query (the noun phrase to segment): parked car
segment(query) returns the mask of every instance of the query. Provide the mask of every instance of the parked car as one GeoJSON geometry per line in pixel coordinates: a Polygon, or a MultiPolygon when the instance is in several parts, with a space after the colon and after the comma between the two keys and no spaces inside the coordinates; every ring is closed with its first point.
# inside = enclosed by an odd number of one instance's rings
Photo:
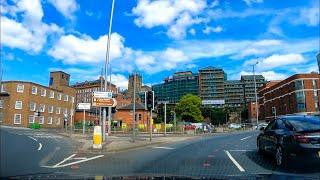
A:
{"type": "Polygon", "coordinates": [[[267,127],[268,124],[266,123],[260,123],[256,126],[256,130],[260,130],[262,127],[263,129],[267,127]]]}
{"type": "Polygon", "coordinates": [[[258,135],[257,140],[257,147],[259,153],[265,152],[269,152],[275,156],[276,164],[279,166],[285,166],[289,160],[314,161],[320,163],[320,116],[284,116],[276,119],[269,123],[266,128],[262,128],[262,132],[258,135]]]}

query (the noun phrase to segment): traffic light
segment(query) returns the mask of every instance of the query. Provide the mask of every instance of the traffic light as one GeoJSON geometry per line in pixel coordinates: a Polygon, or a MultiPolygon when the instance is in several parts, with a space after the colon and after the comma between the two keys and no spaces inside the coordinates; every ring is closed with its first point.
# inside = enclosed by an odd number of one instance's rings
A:
{"type": "Polygon", "coordinates": [[[152,91],[147,91],[145,97],[146,95],[146,102],[145,100],[146,105],[146,109],[150,110],[148,111],[154,110],[154,92],[152,91]]]}

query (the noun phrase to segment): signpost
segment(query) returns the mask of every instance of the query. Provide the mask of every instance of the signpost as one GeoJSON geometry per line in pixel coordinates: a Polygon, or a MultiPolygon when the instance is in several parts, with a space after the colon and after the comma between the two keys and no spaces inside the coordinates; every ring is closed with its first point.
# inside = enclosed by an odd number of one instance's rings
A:
{"type": "Polygon", "coordinates": [[[83,110],[83,136],[85,133],[85,110],[90,110],[91,106],[91,104],[89,103],[78,103],[77,105],[77,109],[82,110],[83,110]]]}

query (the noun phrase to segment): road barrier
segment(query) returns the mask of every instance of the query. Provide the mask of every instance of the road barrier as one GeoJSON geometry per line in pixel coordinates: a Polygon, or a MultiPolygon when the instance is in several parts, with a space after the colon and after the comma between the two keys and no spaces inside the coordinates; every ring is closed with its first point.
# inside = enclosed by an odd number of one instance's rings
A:
{"type": "Polygon", "coordinates": [[[101,149],[102,147],[102,137],[101,130],[101,126],[96,126],[94,127],[93,140],[93,148],[96,149],[101,149]]]}

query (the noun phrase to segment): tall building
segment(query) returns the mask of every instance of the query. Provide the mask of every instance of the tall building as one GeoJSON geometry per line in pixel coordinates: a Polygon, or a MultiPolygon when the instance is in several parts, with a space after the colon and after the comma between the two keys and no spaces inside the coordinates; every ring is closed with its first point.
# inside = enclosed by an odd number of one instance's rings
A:
{"type": "Polygon", "coordinates": [[[239,108],[243,106],[244,104],[244,92],[243,83],[239,80],[227,80],[229,81],[225,81],[225,87],[224,85],[225,91],[225,105],[229,107],[239,108]]]}
{"type": "Polygon", "coordinates": [[[177,103],[183,95],[190,94],[198,95],[199,93],[198,88],[199,90],[198,81],[198,74],[195,74],[190,71],[185,71],[187,72],[177,72],[171,77],[169,77],[165,78],[163,83],[154,85],[153,84],[152,89],[155,93],[156,98],[157,96],[157,101],[167,101],[170,103],[177,103]]]}
{"type": "Polygon", "coordinates": [[[269,121],[280,115],[296,114],[300,114],[319,113],[320,91],[319,89],[320,85],[320,74],[297,74],[277,83],[264,85],[259,91],[259,119],[269,121]]]}
{"type": "MultiPolygon", "coordinates": [[[[244,103],[246,104],[251,102],[255,102],[256,99],[255,92],[256,94],[255,89],[254,76],[252,75],[242,75],[241,77],[241,81],[243,84],[244,93],[243,95],[244,99],[244,103]]],[[[256,83],[256,90],[258,94],[258,89],[262,87],[266,82],[264,77],[261,75],[255,75],[256,83]]]]}
{"type": "Polygon", "coordinates": [[[319,73],[320,75],[320,53],[318,53],[317,58],[318,65],[319,73]]]}
{"type": "Polygon", "coordinates": [[[135,73],[129,75],[128,86],[128,96],[133,97],[134,91],[134,85],[135,87],[136,97],[138,97],[138,93],[141,92],[142,84],[142,78],[141,74],[135,73]],[[134,84],[135,82],[135,86],[134,84]]]}
{"type": "Polygon", "coordinates": [[[70,124],[70,121],[73,121],[75,102],[75,98],[76,90],[69,86],[70,75],[60,71],[56,72],[51,72],[50,75],[49,87],[44,86],[33,82],[21,81],[2,81],[0,103],[0,123],[3,124],[13,126],[27,127],[33,123],[38,123],[45,128],[62,128],[66,123],[70,124]],[[39,111],[39,116],[34,114],[39,111]]]}
{"type": "Polygon", "coordinates": [[[224,87],[225,82],[227,79],[227,77],[223,69],[212,67],[205,67],[207,68],[199,69],[199,95],[205,105],[209,105],[218,106],[216,107],[222,106],[225,104],[224,87]]]}

